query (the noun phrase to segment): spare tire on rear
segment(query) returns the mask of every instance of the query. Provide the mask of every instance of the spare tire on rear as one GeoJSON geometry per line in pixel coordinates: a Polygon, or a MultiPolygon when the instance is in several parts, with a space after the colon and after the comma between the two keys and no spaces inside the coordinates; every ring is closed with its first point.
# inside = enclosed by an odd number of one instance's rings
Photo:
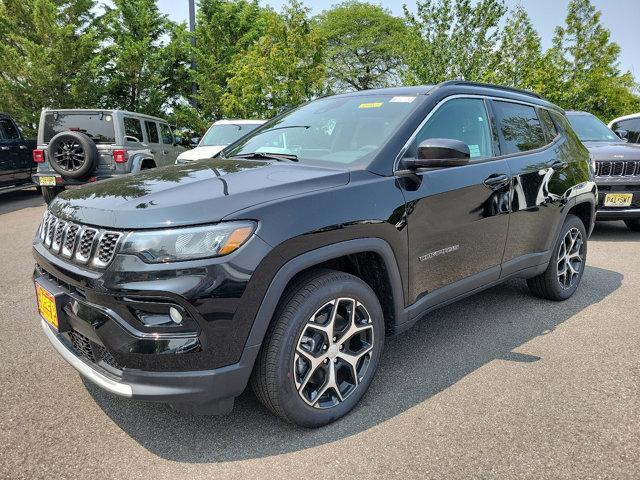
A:
{"type": "Polygon", "coordinates": [[[57,134],[53,137],[49,143],[47,152],[49,161],[52,168],[64,177],[77,179],[86,177],[96,168],[98,161],[98,151],[96,145],[92,139],[84,133],[72,131],[68,131],[57,134]]]}

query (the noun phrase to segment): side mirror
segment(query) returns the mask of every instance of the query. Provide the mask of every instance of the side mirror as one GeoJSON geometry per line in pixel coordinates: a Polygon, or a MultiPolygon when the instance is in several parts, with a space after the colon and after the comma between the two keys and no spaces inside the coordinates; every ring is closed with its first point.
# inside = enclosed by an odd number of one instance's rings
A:
{"type": "Polygon", "coordinates": [[[616,129],[614,133],[619,137],[624,140],[628,140],[629,131],[622,129],[616,129]]]}
{"type": "Polygon", "coordinates": [[[191,148],[196,148],[198,145],[200,141],[200,137],[193,137],[192,139],[191,137],[190,144],[191,148]]]}
{"type": "Polygon", "coordinates": [[[467,165],[470,159],[470,149],[465,143],[457,140],[449,139],[438,139],[434,138],[425,140],[418,145],[416,159],[405,159],[403,162],[408,169],[453,167],[467,165]]]}

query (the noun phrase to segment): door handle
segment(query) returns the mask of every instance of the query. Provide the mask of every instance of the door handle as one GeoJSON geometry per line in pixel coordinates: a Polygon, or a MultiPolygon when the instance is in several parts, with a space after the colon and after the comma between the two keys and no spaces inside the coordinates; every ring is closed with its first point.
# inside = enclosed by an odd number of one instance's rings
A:
{"type": "Polygon", "coordinates": [[[484,180],[484,185],[493,190],[497,190],[509,184],[510,180],[509,176],[505,174],[493,174],[484,180]]]}
{"type": "Polygon", "coordinates": [[[568,163],[563,161],[555,161],[551,166],[552,169],[558,171],[560,171],[564,169],[568,166],[568,163]]]}
{"type": "Polygon", "coordinates": [[[169,152],[165,150],[164,149],[162,153],[166,155],[166,154],[170,153],[169,152]]]}
{"type": "Polygon", "coordinates": [[[0,146],[0,150],[5,151],[6,151],[10,150],[10,147],[8,146],[2,146],[1,148],[0,146]]]}
{"type": "Polygon", "coordinates": [[[27,148],[28,147],[24,145],[21,145],[18,147],[22,150],[26,150],[27,148]]]}

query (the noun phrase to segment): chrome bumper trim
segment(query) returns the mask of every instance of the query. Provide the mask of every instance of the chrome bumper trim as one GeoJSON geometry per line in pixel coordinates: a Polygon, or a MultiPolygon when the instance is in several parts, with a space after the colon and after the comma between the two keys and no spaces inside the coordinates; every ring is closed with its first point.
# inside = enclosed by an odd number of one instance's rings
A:
{"type": "Polygon", "coordinates": [[[75,355],[67,346],[63,344],[44,319],[41,319],[41,325],[48,339],[59,354],[84,377],[106,390],[117,395],[125,397],[132,397],[133,392],[131,386],[111,379],[94,369],[75,355]]]}

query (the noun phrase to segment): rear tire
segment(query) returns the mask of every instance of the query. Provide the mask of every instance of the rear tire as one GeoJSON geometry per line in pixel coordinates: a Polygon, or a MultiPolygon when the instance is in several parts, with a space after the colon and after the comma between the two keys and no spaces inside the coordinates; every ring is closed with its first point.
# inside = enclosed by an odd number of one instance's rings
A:
{"type": "Polygon", "coordinates": [[[43,197],[45,201],[48,205],[54,200],[57,195],[63,191],[64,191],[64,187],[41,187],[41,192],[43,197]]]}
{"type": "Polygon", "coordinates": [[[639,232],[640,230],[640,219],[632,219],[628,220],[624,220],[627,227],[630,231],[639,232]]]}
{"type": "Polygon", "coordinates": [[[538,297],[556,301],[562,301],[571,297],[577,289],[583,275],[587,256],[587,236],[585,226],[579,218],[573,215],[568,215],[562,228],[553,250],[551,259],[545,272],[535,277],[526,280],[531,292],[538,297]]]}
{"type": "Polygon", "coordinates": [[[251,385],[258,399],[273,413],[286,421],[305,427],[318,427],[331,423],[351,411],[368,389],[377,368],[383,347],[385,332],[383,314],[377,297],[371,288],[359,278],[343,272],[328,270],[317,270],[303,276],[287,289],[273,318],[252,374],[251,385]]]}

